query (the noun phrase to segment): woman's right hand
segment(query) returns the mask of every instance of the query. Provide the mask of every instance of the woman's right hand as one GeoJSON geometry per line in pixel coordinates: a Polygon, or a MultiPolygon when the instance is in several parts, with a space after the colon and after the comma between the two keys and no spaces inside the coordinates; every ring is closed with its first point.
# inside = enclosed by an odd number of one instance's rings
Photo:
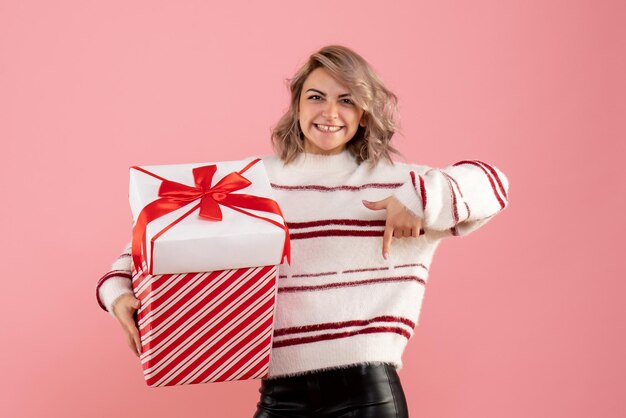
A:
{"type": "Polygon", "coordinates": [[[120,323],[127,336],[129,346],[135,355],[139,357],[141,353],[141,344],[139,331],[134,318],[134,314],[140,305],[140,301],[133,296],[130,292],[119,297],[114,303],[112,307],[113,313],[120,323]]]}

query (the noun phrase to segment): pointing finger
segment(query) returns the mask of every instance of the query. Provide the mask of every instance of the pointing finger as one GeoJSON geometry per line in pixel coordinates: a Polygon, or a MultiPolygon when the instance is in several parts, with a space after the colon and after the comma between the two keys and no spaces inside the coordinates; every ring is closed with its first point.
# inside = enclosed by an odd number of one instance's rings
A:
{"type": "Polygon", "coordinates": [[[386,226],[385,229],[383,239],[383,255],[384,259],[388,259],[388,255],[391,242],[393,235],[393,227],[389,226],[386,226]]]}

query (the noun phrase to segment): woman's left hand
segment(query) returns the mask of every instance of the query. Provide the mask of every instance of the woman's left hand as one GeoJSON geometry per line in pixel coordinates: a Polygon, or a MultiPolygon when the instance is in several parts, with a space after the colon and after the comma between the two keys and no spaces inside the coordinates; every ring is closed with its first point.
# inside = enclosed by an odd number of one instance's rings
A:
{"type": "Polygon", "coordinates": [[[374,210],[387,210],[387,216],[383,240],[383,257],[387,260],[392,237],[400,238],[407,237],[417,237],[425,232],[421,229],[422,223],[422,219],[418,217],[392,195],[380,201],[370,202],[363,200],[363,204],[369,209],[374,210]]]}

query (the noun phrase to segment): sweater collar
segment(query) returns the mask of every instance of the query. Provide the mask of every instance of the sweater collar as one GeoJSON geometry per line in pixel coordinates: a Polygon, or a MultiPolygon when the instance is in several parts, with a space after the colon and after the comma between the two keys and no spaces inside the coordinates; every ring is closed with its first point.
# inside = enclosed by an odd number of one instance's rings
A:
{"type": "Polygon", "coordinates": [[[330,155],[316,154],[304,152],[299,153],[288,165],[299,171],[318,172],[332,172],[351,171],[357,168],[358,164],[355,158],[346,147],[340,153],[330,155]]]}

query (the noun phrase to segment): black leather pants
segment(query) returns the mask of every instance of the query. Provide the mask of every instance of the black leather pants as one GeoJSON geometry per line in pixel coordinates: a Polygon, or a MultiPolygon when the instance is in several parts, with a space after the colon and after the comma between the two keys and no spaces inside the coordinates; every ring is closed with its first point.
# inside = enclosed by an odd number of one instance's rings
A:
{"type": "Polygon", "coordinates": [[[398,375],[394,366],[387,364],[359,364],[345,368],[327,370],[300,375],[262,380],[260,389],[261,397],[257,405],[257,410],[253,418],[408,418],[408,409],[403,389],[398,375]]]}

